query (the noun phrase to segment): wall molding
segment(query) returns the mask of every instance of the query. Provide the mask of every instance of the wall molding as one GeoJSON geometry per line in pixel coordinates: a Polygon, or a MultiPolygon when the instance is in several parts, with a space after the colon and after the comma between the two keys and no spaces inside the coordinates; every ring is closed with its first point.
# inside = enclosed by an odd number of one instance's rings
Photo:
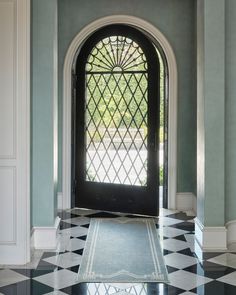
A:
{"type": "Polygon", "coordinates": [[[58,233],[60,221],[60,219],[57,215],[54,225],[55,226],[49,227],[33,227],[32,231],[31,232],[31,248],[38,249],[56,249],[58,241],[57,236],[58,238],[58,233]]]}
{"type": "Polygon", "coordinates": [[[226,223],[227,235],[227,245],[229,249],[234,243],[235,246],[236,242],[236,220],[232,220],[232,221],[226,223]]]}
{"type": "Polygon", "coordinates": [[[203,251],[227,251],[227,230],[225,226],[221,227],[207,227],[203,225],[201,221],[197,218],[195,218],[195,238],[197,242],[203,251]]]}
{"type": "Polygon", "coordinates": [[[195,214],[196,216],[196,196],[191,192],[178,192],[176,195],[176,209],[182,211],[193,211],[195,214]]]}
{"type": "Polygon", "coordinates": [[[79,49],[88,36],[96,30],[110,24],[125,24],[134,26],[143,30],[152,37],[154,43],[157,42],[162,48],[165,54],[167,61],[169,73],[169,117],[168,161],[168,181],[169,185],[168,194],[168,202],[169,208],[175,209],[176,207],[177,157],[177,90],[178,80],[176,59],[172,48],[165,36],[154,26],[143,19],[128,15],[113,15],[98,19],[82,29],[72,41],[67,51],[64,63],[63,78],[63,169],[62,173],[63,177],[62,189],[63,191],[63,209],[69,209],[71,206],[71,128],[71,74],[73,67],[73,65],[79,49]]]}
{"type": "Polygon", "coordinates": [[[58,192],[57,195],[57,205],[58,203],[57,209],[62,210],[63,208],[63,196],[62,192],[58,192]]]}

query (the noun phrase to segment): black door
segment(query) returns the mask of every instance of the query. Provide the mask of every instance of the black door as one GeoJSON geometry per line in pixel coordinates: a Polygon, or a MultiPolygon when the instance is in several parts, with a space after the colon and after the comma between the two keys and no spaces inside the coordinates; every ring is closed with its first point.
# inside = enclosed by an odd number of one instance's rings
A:
{"type": "Polygon", "coordinates": [[[124,212],[156,216],[158,214],[159,194],[159,112],[159,62],[155,47],[145,35],[136,29],[125,25],[112,25],[103,28],[91,35],[84,44],[79,53],[76,63],[75,110],[74,115],[75,137],[74,152],[74,179],[73,183],[75,198],[75,206],[83,208],[99,209],[109,211],[124,212]]]}

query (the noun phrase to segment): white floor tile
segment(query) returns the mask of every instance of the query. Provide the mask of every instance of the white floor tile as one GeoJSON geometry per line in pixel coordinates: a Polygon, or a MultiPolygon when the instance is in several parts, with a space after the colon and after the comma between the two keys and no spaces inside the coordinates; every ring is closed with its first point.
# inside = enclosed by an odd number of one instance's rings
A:
{"type": "Polygon", "coordinates": [[[222,265],[234,268],[236,268],[236,254],[229,253],[226,253],[222,254],[213,258],[209,259],[208,261],[222,265]]]}
{"type": "Polygon", "coordinates": [[[2,287],[8,285],[13,284],[26,280],[30,279],[29,278],[14,271],[9,269],[2,269],[4,270],[0,270],[0,287],[2,287]]]}
{"type": "Polygon", "coordinates": [[[66,248],[67,251],[73,251],[81,249],[83,249],[85,245],[85,241],[77,239],[78,238],[74,238],[69,240],[67,245],[66,248]]]}
{"type": "Polygon", "coordinates": [[[213,280],[202,276],[200,276],[186,271],[180,270],[169,274],[170,285],[186,290],[190,290],[199,286],[207,283],[213,280]]]}
{"type": "Polygon", "coordinates": [[[163,248],[170,251],[178,251],[188,248],[188,243],[186,242],[174,239],[165,239],[167,240],[163,240],[163,248]]]}
{"type": "Polygon", "coordinates": [[[74,227],[66,229],[61,230],[60,233],[63,235],[69,235],[73,237],[79,237],[85,235],[87,235],[88,231],[88,229],[84,227],[79,226],[75,226],[77,227],[74,227]]]}
{"type": "Polygon", "coordinates": [[[189,249],[190,247],[191,252],[194,252],[195,250],[195,235],[193,234],[186,234],[184,235],[186,240],[188,244],[189,249]]]}
{"type": "Polygon", "coordinates": [[[162,208],[160,208],[159,216],[160,214],[160,216],[164,216],[172,214],[180,212],[178,210],[174,210],[162,208]]]}
{"type": "Polygon", "coordinates": [[[59,234],[58,237],[58,245],[56,251],[57,252],[65,252],[66,248],[66,247],[68,244],[70,239],[70,235],[68,234],[69,235],[65,235],[59,234]]]}
{"type": "Polygon", "coordinates": [[[187,233],[189,232],[184,230],[168,227],[165,227],[161,228],[157,230],[159,235],[162,236],[163,236],[167,237],[172,238],[176,236],[182,235],[187,233]]]}
{"type": "Polygon", "coordinates": [[[79,265],[81,262],[82,256],[74,253],[72,252],[66,252],[68,253],[61,254],[51,257],[43,259],[45,261],[50,263],[61,267],[64,268],[73,267],[71,266],[79,265]]]}
{"type": "Polygon", "coordinates": [[[183,220],[180,220],[176,219],[163,216],[164,217],[159,217],[158,222],[159,225],[162,226],[169,226],[175,224],[177,224],[183,222],[183,220]]]}
{"type": "Polygon", "coordinates": [[[77,274],[74,272],[65,269],[57,271],[37,277],[33,279],[41,283],[49,286],[55,289],[61,289],[78,283],[77,278],[77,274]]]}
{"type": "Polygon", "coordinates": [[[219,281],[232,285],[236,286],[236,271],[234,272],[229,274],[217,279],[219,281]]]}
{"type": "Polygon", "coordinates": [[[21,265],[0,265],[0,269],[2,268],[6,269],[10,268],[11,269],[36,269],[41,258],[44,252],[43,250],[33,250],[32,253],[31,257],[31,261],[28,263],[21,265]]]}
{"type": "Polygon", "coordinates": [[[165,256],[164,257],[165,263],[169,266],[176,267],[174,268],[182,269],[195,264],[199,261],[196,258],[181,254],[177,253],[172,253],[165,256]]]}

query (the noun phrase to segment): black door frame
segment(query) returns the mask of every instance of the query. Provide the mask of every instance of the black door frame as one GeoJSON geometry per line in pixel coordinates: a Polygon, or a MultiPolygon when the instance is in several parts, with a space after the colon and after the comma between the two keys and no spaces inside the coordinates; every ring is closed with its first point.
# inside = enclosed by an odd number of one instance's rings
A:
{"type": "MultiPolygon", "coordinates": [[[[75,176],[75,140],[76,136],[75,129],[75,122],[76,96],[80,95],[79,93],[83,92],[85,90],[81,88],[79,90],[78,87],[75,94],[75,89],[76,81],[78,78],[74,71],[72,74],[73,75],[72,79],[73,83],[72,92],[73,90],[72,97],[72,151],[72,168],[71,166],[72,172],[72,198],[71,196],[72,203],[71,203],[73,208],[76,204],[75,203],[75,194],[77,185],[78,185],[74,179],[75,179],[74,174],[75,176]]],[[[93,46],[91,43],[87,43],[87,46],[83,46],[79,53],[79,57],[80,56],[84,55],[84,57],[90,52],[93,46]],[[87,49],[90,48],[90,50],[87,49]]],[[[94,35],[98,37],[98,35],[100,40],[101,38],[101,29],[106,35],[106,30],[110,30],[107,26],[106,28],[100,29],[98,33],[97,31],[94,35]]],[[[85,110],[81,108],[79,111],[79,120],[80,120],[84,117],[83,114],[85,110]]],[[[164,190],[166,197],[164,201],[164,207],[167,207],[167,184],[166,186],[166,190],[164,190]]],[[[167,173],[167,172],[164,168],[164,172],[166,183],[165,181],[166,185],[168,180],[167,173]]],[[[167,126],[168,122],[168,118],[165,118],[165,131],[168,130],[167,126]]],[[[165,137],[164,145],[165,147],[165,151],[167,151],[167,138],[165,137]]],[[[159,106],[157,103],[156,108],[159,113],[159,106]]],[[[116,25],[112,25],[108,27],[118,27],[119,26],[116,25]]],[[[164,62],[165,62],[165,58],[163,58],[163,54],[161,54],[163,61],[164,62]]],[[[144,33],[139,31],[139,33],[143,34],[144,38],[146,38],[144,34],[144,33]]],[[[156,179],[154,174],[155,181],[158,182],[158,178],[157,177],[156,179]]],[[[165,114],[167,113],[168,115],[168,109],[166,108],[165,114]]],[[[133,30],[138,30],[133,28],[129,27],[130,29],[133,30]]],[[[166,162],[165,163],[165,167],[167,167],[168,166],[166,162]]],[[[77,61],[76,68],[78,65],[78,58],[77,61]]],[[[159,143],[153,143],[152,144],[156,145],[159,143]]],[[[88,59],[84,58],[84,62],[88,59]]],[[[122,28],[123,25],[118,25],[122,28]]],[[[125,25],[124,26],[125,28],[129,26],[125,25]]],[[[165,106],[169,107],[168,106],[165,102],[165,106]]],[[[156,81],[157,85],[159,81],[156,81]]],[[[81,64],[81,59],[80,61],[80,66],[81,64]]],[[[160,52],[158,48],[159,54],[160,52]]],[[[158,115],[158,119],[159,121],[159,117],[158,115]]],[[[168,102],[168,97],[167,100],[168,102]]],[[[154,151],[155,153],[155,148],[154,151]]]]}

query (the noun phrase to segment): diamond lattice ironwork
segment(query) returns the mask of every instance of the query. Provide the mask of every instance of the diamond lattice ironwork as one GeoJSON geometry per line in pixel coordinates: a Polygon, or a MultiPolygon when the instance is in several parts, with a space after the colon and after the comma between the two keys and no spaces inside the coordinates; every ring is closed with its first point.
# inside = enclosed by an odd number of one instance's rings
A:
{"type": "Polygon", "coordinates": [[[147,172],[147,113],[148,109],[147,94],[147,80],[148,76],[145,56],[140,48],[136,43],[129,39],[121,36],[113,36],[104,39],[97,44],[90,54],[86,67],[86,174],[86,180],[98,182],[146,186],[147,172]]]}

